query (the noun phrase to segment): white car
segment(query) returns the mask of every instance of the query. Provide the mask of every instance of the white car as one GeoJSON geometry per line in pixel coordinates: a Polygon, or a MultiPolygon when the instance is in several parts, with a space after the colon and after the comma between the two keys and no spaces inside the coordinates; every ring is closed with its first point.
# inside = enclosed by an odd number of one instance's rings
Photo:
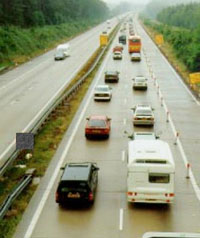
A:
{"type": "Polygon", "coordinates": [[[112,97],[112,90],[110,86],[106,85],[99,85],[95,88],[94,95],[94,100],[106,100],[110,101],[112,97]]]}
{"type": "Polygon", "coordinates": [[[122,53],[120,51],[117,51],[113,52],[113,59],[120,59],[121,61],[122,57],[122,53]]]}
{"type": "Polygon", "coordinates": [[[138,105],[134,108],[133,109],[134,112],[133,117],[133,125],[146,125],[153,126],[154,124],[154,119],[153,108],[152,110],[151,106],[147,105],[138,105]]]}
{"type": "Polygon", "coordinates": [[[138,53],[132,53],[131,56],[131,61],[141,61],[141,55],[138,51],[138,53]]]}
{"type": "Polygon", "coordinates": [[[147,90],[147,79],[143,76],[137,76],[132,80],[134,81],[133,85],[133,89],[146,90],[147,90]]]}

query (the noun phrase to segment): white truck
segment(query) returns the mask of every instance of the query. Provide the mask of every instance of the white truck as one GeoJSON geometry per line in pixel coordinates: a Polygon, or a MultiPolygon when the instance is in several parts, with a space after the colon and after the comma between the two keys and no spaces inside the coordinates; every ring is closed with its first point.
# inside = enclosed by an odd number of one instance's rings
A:
{"type": "Polygon", "coordinates": [[[63,58],[70,56],[70,46],[67,42],[66,44],[61,44],[57,46],[56,51],[54,59],[55,57],[55,60],[65,59],[63,58]]]}
{"type": "Polygon", "coordinates": [[[127,179],[127,198],[128,202],[139,203],[172,203],[174,199],[174,188],[175,170],[175,166],[172,154],[169,145],[165,142],[161,140],[133,140],[129,142],[128,149],[127,179]]]}

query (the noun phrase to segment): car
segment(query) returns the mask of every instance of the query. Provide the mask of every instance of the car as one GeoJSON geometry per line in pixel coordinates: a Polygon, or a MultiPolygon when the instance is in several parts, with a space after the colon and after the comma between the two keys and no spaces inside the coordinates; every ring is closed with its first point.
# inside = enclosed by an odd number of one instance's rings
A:
{"type": "Polygon", "coordinates": [[[147,232],[143,234],[142,238],[200,238],[200,232],[196,233],[186,232],[158,232],[154,231],[152,232],[147,232]]]}
{"type": "Polygon", "coordinates": [[[112,97],[112,88],[110,86],[106,85],[99,85],[95,88],[94,95],[94,100],[106,100],[110,101],[112,97]]]}
{"type": "Polygon", "coordinates": [[[123,45],[121,44],[119,45],[118,45],[113,48],[113,52],[117,51],[120,52],[118,51],[122,52],[123,50],[123,45]]]}
{"type": "Polygon", "coordinates": [[[121,43],[125,45],[126,43],[126,35],[121,35],[120,37],[119,35],[118,41],[119,39],[119,43],[121,43]]]}
{"type": "Polygon", "coordinates": [[[138,51],[137,53],[135,52],[131,54],[131,61],[141,61],[141,55],[138,51]]]}
{"type": "Polygon", "coordinates": [[[117,71],[106,71],[105,74],[105,82],[112,82],[110,83],[114,82],[118,82],[119,80],[119,72],[117,71]]]}
{"type": "Polygon", "coordinates": [[[153,108],[152,110],[151,106],[142,104],[141,106],[140,104],[138,105],[134,108],[133,109],[134,113],[133,118],[133,124],[134,126],[139,125],[145,125],[154,126],[154,119],[153,108]]]}
{"type": "Polygon", "coordinates": [[[147,90],[147,79],[143,76],[137,76],[132,80],[134,81],[133,84],[133,89],[138,90],[136,89],[141,90],[147,90]]]}
{"type": "Polygon", "coordinates": [[[61,60],[65,59],[66,56],[65,56],[64,52],[60,51],[59,51],[55,53],[54,60],[56,61],[57,60],[61,60]]]}
{"type": "Polygon", "coordinates": [[[85,136],[87,139],[96,138],[105,138],[105,139],[109,138],[110,133],[111,129],[111,119],[104,115],[91,115],[91,116],[87,118],[87,121],[85,129],[85,136]]]}
{"type": "Polygon", "coordinates": [[[122,59],[122,55],[121,51],[116,51],[114,52],[113,53],[113,59],[115,60],[120,59],[121,60],[122,59]]]}
{"type": "Polygon", "coordinates": [[[94,202],[96,190],[98,182],[98,172],[99,168],[98,168],[96,163],[87,162],[83,163],[82,162],[80,163],[68,163],[62,168],[63,172],[60,179],[56,192],[56,202],[62,205],[68,204],[70,202],[87,202],[91,204],[94,202]]]}

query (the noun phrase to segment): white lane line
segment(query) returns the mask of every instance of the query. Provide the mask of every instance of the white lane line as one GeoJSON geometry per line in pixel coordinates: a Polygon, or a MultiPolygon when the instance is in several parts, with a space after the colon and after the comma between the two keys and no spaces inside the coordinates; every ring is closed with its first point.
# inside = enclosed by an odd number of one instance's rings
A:
{"type": "Polygon", "coordinates": [[[123,229],[123,210],[124,209],[120,208],[119,222],[119,230],[122,231],[123,229]]]}
{"type": "Polygon", "coordinates": [[[125,151],[123,149],[122,154],[122,162],[126,161],[125,160],[125,151]]]}
{"type": "Polygon", "coordinates": [[[175,76],[186,90],[192,98],[196,103],[199,107],[200,105],[200,101],[196,99],[196,98],[188,88],[185,84],[182,79],[178,74],[173,67],[166,58],[160,51],[158,47],[147,34],[140,24],[139,25],[143,31],[147,38],[148,39],[152,42],[155,47],[160,54],[161,56],[168,65],[172,71],[175,76]]]}
{"type": "Polygon", "coordinates": [[[125,117],[123,120],[123,124],[126,125],[127,121],[127,119],[125,117]]]}
{"type": "Polygon", "coordinates": [[[80,114],[80,115],[73,131],[71,135],[68,140],[68,142],[66,145],[65,149],[62,154],[60,159],[59,160],[57,165],[45,190],[43,196],[40,201],[37,207],[30,223],[26,231],[24,238],[30,238],[36,225],[48,197],[50,193],[55,182],[57,176],[64,161],[65,160],[70,147],[73,140],[80,124],[82,121],[87,108],[90,102],[93,95],[93,90],[97,84],[101,77],[101,75],[103,72],[108,61],[110,55],[110,51],[107,55],[105,60],[96,78],[96,81],[89,95],[82,111],[80,114]]]}

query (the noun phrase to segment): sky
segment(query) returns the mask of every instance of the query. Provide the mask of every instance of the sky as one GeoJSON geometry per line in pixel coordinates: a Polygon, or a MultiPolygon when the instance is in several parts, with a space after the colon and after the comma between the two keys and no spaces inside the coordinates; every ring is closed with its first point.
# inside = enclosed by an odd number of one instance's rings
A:
{"type": "Polygon", "coordinates": [[[102,0],[105,2],[109,4],[119,4],[119,3],[124,1],[132,3],[138,3],[136,4],[140,3],[138,4],[144,3],[145,4],[150,0],[102,0]]]}

